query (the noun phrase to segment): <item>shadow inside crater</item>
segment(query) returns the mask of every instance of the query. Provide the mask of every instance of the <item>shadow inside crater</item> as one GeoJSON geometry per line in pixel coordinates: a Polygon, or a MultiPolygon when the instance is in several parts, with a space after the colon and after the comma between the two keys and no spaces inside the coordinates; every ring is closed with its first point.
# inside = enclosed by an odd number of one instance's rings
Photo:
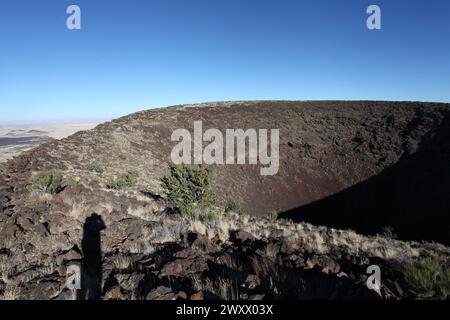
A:
{"type": "Polygon", "coordinates": [[[442,110],[443,119],[427,118],[423,111],[417,110],[416,117],[410,125],[410,130],[405,132],[406,138],[413,134],[413,129],[427,121],[431,120],[434,124],[420,142],[416,152],[403,155],[398,162],[380,173],[364,181],[335,194],[315,202],[282,213],[279,217],[291,219],[296,222],[303,221],[318,225],[323,225],[343,229],[352,229],[359,233],[368,234],[380,233],[384,227],[390,226],[401,240],[419,240],[434,241],[449,245],[450,239],[450,113],[442,110]]]}

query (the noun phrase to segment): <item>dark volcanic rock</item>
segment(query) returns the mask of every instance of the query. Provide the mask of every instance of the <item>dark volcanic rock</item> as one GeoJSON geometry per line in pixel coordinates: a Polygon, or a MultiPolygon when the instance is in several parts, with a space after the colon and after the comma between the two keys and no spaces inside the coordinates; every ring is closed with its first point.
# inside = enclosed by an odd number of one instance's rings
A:
{"type": "Polygon", "coordinates": [[[189,250],[184,252],[183,257],[175,260],[167,264],[162,268],[161,273],[163,276],[172,277],[185,277],[189,275],[198,274],[208,270],[208,266],[207,261],[204,257],[197,257],[189,250]]]}
{"type": "Polygon", "coordinates": [[[176,296],[172,291],[170,288],[162,286],[159,287],[153,290],[146,296],[146,300],[175,300],[176,296]]]}

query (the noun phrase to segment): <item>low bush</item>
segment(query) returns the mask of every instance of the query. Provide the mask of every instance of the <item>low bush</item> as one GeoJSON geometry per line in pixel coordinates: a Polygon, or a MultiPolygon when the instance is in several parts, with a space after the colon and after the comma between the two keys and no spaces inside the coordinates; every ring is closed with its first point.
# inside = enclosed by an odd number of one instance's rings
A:
{"type": "Polygon", "coordinates": [[[110,179],[107,184],[107,188],[110,189],[118,190],[122,190],[133,187],[137,184],[137,178],[140,176],[135,172],[130,170],[127,174],[119,176],[118,178],[114,179],[110,179]]]}
{"type": "Polygon", "coordinates": [[[273,211],[268,212],[266,216],[267,219],[271,221],[276,221],[278,219],[279,213],[275,210],[271,210],[273,211]]]}
{"type": "Polygon", "coordinates": [[[219,212],[217,206],[217,197],[212,187],[212,172],[205,168],[193,165],[171,165],[169,168],[169,174],[161,179],[163,189],[169,201],[173,203],[181,216],[183,216],[194,219],[199,219],[205,221],[216,220],[219,216],[219,212]]]}
{"type": "Polygon", "coordinates": [[[43,172],[38,172],[33,178],[31,183],[26,187],[29,192],[35,191],[35,190],[51,194],[59,193],[64,188],[63,183],[63,175],[59,173],[43,172]]]}
{"type": "Polygon", "coordinates": [[[64,183],[65,186],[70,187],[75,187],[80,185],[80,182],[72,178],[68,178],[70,179],[67,179],[64,183]]]}
{"type": "Polygon", "coordinates": [[[438,259],[432,258],[427,258],[420,261],[406,264],[402,267],[401,272],[405,286],[410,290],[419,298],[423,299],[436,298],[445,299],[449,297],[450,293],[450,269],[439,261],[438,259]]]}
{"type": "Polygon", "coordinates": [[[236,213],[240,212],[241,209],[239,203],[233,200],[228,200],[225,205],[225,212],[236,212],[236,213]]]}
{"type": "Polygon", "coordinates": [[[87,170],[91,172],[99,173],[100,174],[104,172],[104,171],[101,165],[95,161],[90,163],[87,166],[87,170]]]}

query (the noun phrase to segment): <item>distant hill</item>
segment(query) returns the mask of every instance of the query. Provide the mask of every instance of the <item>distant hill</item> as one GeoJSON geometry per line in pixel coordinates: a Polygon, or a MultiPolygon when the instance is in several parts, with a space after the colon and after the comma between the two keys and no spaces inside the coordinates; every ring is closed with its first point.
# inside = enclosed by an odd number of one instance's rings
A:
{"type": "Polygon", "coordinates": [[[22,137],[27,136],[36,136],[47,135],[48,133],[49,132],[38,130],[32,130],[14,129],[16,130],[12,130],[5,134],[5,136],[13,136],[11,137],[20,136],[22,137]]]}

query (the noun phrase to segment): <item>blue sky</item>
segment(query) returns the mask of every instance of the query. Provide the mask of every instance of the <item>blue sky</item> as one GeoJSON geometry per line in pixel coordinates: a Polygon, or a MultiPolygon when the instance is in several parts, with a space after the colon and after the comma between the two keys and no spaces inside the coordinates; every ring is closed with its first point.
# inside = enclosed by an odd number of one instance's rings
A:
{"type": "Polygon", "coordinates": [[[329,99],[412,100],[450,102],[450,0],[367,0],[312,0],[308,1],[266,0],[52,0],[0,0],[0,122],[35,121],[67,119],[111,118],[144,109],[184,103],[225,100],[258,99],[281,99],[296,100],[329,99]],[[66,7],[71,4],[80,5],[82,12],[82,30],[71,31],[66,29],[66,7]],[[382,30],[372,31],[366,28],[366,8],[371,4],[378,4],[382,11],[382,30]]]}

